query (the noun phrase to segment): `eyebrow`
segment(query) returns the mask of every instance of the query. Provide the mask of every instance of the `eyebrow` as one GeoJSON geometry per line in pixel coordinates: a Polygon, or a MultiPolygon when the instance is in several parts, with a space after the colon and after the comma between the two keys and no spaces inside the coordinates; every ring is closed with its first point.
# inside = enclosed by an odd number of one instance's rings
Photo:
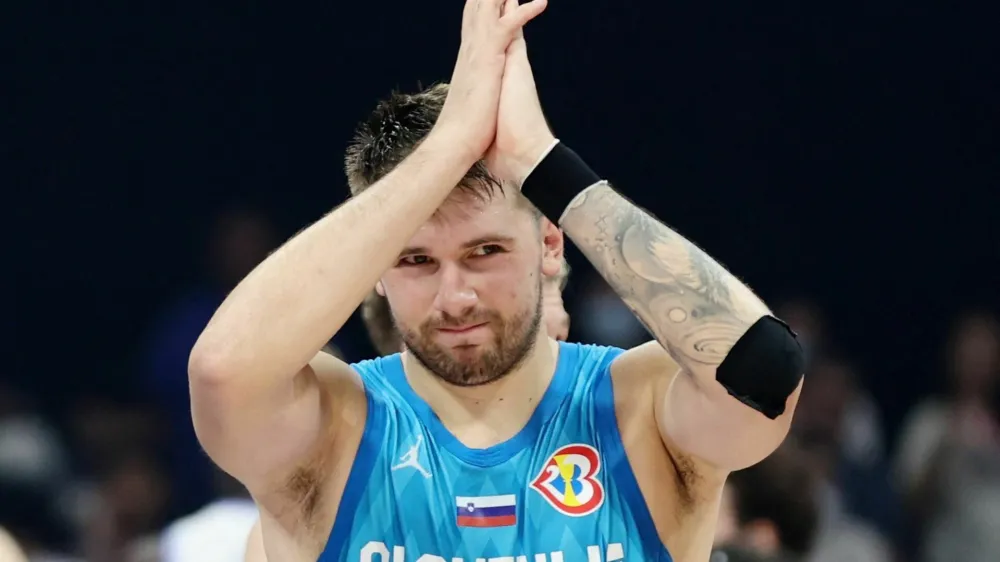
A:
{"type": "MultiPolygon", "coordinates": [[[[473,239],[462,244],[462,249],[470,249],[479,246],[490,244],[511,244],[516,240],[512,237],[498,234],[493,235],[488,235],[473,239]]],[[[422,247],[407,247],[400,252],[400,256],[411,255],[425,255],[430,254],[429,249],[422,247]]]]}

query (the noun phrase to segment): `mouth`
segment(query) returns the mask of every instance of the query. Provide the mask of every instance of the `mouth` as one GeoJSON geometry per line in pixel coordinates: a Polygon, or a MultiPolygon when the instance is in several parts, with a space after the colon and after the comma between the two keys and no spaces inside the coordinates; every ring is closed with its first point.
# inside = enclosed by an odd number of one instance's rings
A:
{"type": "Polygon", "coordinates": [[[476,324],[472,324],[464,326],[444,328],[439,328],[439,331],[449,334],[463,334],[471,332],[488,324],[487,322],[476,324]]]}

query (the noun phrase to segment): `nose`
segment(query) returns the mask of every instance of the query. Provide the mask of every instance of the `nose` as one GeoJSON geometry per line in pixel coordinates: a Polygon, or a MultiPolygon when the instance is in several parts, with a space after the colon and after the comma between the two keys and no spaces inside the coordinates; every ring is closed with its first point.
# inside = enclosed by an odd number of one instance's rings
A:
{"type": "Polygon", "coordinates": [[[434,303],[434,307],[445,314],[457,318],[461,318],[478,304],[478,296],[476,290],[469,282],[467,274],[458,266],[454,264],[443,264],[439,270],[440,282],[434,303]]]}

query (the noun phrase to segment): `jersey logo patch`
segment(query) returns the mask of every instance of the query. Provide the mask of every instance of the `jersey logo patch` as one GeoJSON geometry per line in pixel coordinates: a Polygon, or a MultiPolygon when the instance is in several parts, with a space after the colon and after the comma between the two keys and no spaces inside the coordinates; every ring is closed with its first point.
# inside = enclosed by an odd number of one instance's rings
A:
{"type": "Polygon", "coordinates": [[[517,524],[516,511],[516,495],[499,495],[497,496],[463,497],[456,497],[457,526],[462,527],[481,527],[479,528],[513,526],[517,524]]]}
{"type": "Polygon", "coordinates": [[[576,517],[581,517],[593,513],[603,504],[605,492],[598,477],[601,467],[601,458],[594,447],[582,444],[571,444],[558,449],[545,463],[530,486],[536,491],[554,508],[561,513],[576,517]]]}

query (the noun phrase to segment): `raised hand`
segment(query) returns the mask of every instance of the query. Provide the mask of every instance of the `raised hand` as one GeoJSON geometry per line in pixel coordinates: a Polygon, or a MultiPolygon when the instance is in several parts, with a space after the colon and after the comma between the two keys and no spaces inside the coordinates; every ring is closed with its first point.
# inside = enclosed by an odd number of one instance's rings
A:
{"type": "MultiPolygon", "coordinates": [[[[554,139],[543,114],[527,53],[523,30],[518,28],[507,48],[505,66],[502,78],[495,139],[486,156],[487,167],[500,178],[519,185],[554,139]]],[[[504,13],[512,13],[521,8],[516,0],[504,0],[504,13]]]]}
{"type": "Polygon", "coordinates": [[[508,48],[526,23],[541,13],[547,7],[547,0],[532,0],[522,5],[515,0],[508,2],[504,0],[467,0],[464,8],[462,28],[462,41],[447,97],[436,127],[448,131],[466,148],[475,159],[480,158],[494,141],[497,125],[497,113],[508,48]]]}

